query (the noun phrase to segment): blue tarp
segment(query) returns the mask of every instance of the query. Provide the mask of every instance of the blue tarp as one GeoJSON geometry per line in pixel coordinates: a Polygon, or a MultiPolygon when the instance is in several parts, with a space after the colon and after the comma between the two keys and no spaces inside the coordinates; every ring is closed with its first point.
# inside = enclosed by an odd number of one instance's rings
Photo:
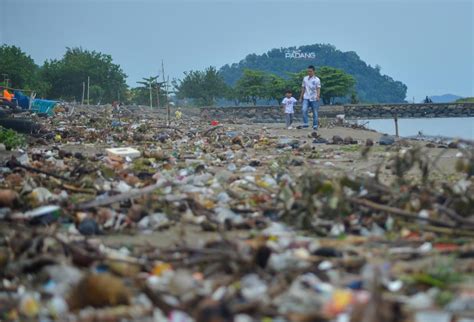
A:
{"type": "Polygon", "coordinates": [[[14,96],[17,101],[19,106],[23,109],[28,109],[29,107],[29,97],[23,94],[21,91],[15,90],[14,92],[14,96]]]}
{"type": "Polygon", "coordinates": [[[54,111],[54,107],[58,104],[58,101],[47,100],[41,99],[35,99],[32,101],[31,110],[33,112],[40,113],[44,113],[49,115],[53,115],[54,111]]]}

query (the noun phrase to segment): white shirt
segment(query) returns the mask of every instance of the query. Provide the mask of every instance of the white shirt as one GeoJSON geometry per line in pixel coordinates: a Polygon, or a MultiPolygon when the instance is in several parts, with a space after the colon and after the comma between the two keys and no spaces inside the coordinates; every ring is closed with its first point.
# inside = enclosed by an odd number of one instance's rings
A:
{"type": "Polygon", "coordinates": [[[285,97],[282,101],[282,105],[286,106],[285,107],[285,113],[294,113],[294,104],[298,101],[293,97],[289,98],[285,97]]]}
{"type": "Polygon", "coordinates": [[[303,99],[308,99],[311,101],[315,101],[317,97],[317,88],[321,88],[321,83],[319,78],[315,76],[314,76],[310,78],[309,76],[305,76],[302,83],[302,86],[305,90],[303,99]]]}

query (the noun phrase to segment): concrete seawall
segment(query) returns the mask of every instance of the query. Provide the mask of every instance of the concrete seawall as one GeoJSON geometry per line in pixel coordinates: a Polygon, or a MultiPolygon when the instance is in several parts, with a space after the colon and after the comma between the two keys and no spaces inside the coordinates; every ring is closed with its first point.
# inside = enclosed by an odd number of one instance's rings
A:
{"type": "MultiPolygon", "coordinates": [[[[369,119],[392,118],[396,115],[400,118],[469,117],[474,117],[474,103],[432,103],[430,104],[369,104],[347,105],[321,106],[320,111],[320,117],[334,117],[339,114],[344,114],[347,119],[369,119]]],[[[219,121],[232,120],[239,120],[257,123],[265,123],[284,122],[284,115],[281,107],[277,106],[241,106],[239,107],[207,107],[201,108],[200,114],[202,118],[221,120],[219,121]]],[[[301,107],[296,105],[295,111],[297,119],[301,114],[301,107]]]]}

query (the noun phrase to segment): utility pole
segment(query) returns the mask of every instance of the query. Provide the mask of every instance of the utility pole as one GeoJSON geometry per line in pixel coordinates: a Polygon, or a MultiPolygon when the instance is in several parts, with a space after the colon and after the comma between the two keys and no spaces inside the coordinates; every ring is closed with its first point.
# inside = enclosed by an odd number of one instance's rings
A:
{"type": "Polygon", "coordinates": [[[87,82],[87,105],[90,105],[90,78],[88,75],[87,82]]]}
{"type": "Polygon", "coordinates": [[[150,108],[151,110],[153,106],[152,103],[152,80],[150,80],[149,83],[149,91],[150,99],[149,97],[150,101],[150,108]]]}
{"type": "Polygon", "coordinates": [[[168,96],[168,90],[169,76],[167,76],[167,80],[165,86],[166,101],[167,111],[167,123],[169,127],[171,120],[170,112],[170,108],[168,96]]]}
{"type": "MultiPolygon", "coordinates": [[[[165,97],[166,101],[167,117],[167,124],[169,127],[170,123],[170,108],[168,98],[168,84],[165,78],[165,76],[164,63],[162,59],[162,68],[163,82],[165,86],[165,97]]],[[[169,81],[169,76],[168,79],[169,81]]]]}
{"type": "Polygon", "coordinates": [[[159,98],[160,92],[160,86],[161,86],[157,81],[157,94],[156,92],[157,98],[157,107],[159,110],[160,102],[160,96],[159,98]]]}
{"type": "Polygon", "coordinates": [[[81,105],[84,105],[85,87],[85,82],[82,82],[82,92],[81,105]]]}
{"type": "Polygon", "coordinates": [[[398,120],[398,116],[395,112],[394,116],[395,130],[395,134],[398,139],[399,136],[398,120]]]}

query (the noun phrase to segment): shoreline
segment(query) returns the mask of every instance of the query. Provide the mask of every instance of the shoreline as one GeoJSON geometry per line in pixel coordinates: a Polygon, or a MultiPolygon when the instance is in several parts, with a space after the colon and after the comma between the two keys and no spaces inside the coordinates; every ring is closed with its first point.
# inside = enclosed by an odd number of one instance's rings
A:
{"type": "MultiPolygon", "coordinates": [[[[291,321],[295,298],[300,304],[299,314],[308,321],[314,319],[314,305],[330,307],[341,292],[355,300],[361,291],[368,295],[375,291],[369,287],[348,287],[354,283],[364,283],[366,269],[377,269],[376,260],[389,270],[387,274],[401,286],[395,291],[380,287],[385,296],[394,297],[409,315],[415,312],[400,299],[412,297],[413,285],[403,279],[416,264],[422,272],[432,267],[431,259],[439,266],[451,258],[452,253],[438,251],[439,240],[452,239],[452,243],[474,239],[474,233],[468,229],[454,229],[456,223],[437,208],[439,199],[447,195],[461,204],[469,195],[466,175],[455,168],[465,149],[429,147],[419,141],[400,139],[387,146],[377,144],[382,134],[371,130],[332,125],[321,128],[316,136],[311,129],[286,129],[283,124],[240,124],[223,122],[212,127],[209,120],[187,115],[167,126],[164,119],[150,115],[121,116],[120,123],[108,111],[96,110],[95,114],[77,117],[63,116],[60,124],[48,119],[40,119],[53,135],[48,138],[32,138],[27,149],[9,152],[29,166],[6,166],[2,168],[0,184],[6,205],[0,214],[0,251],[7,252],[0,263],[11,278],[10,290],[25,289],[25,293],[9,292],[8,310],[22,310],[25,296],[31,296],[38,305],[49,308],[50,295],[44,296],[43,274],[63,289],[64,284],[77,292],[57,294],[65,302],[86,291],[80,306],[61,314],[72,318],[86,314],[94,317],[103,316],[105,310],[118,321],[132,315],[146,321],[161,310],[196,316],[195,306],[183,298],[195,295],[200,307],[220,289],[228,293],[226,301],[215,301],[236,315],[241,303],[259,304],[246,313],[250,321],[269,317],[291,321]],[[120,310],[113,311],[115,294],[106,294],[103,307],[91,309],[88,301],[98,290],[62,280],[72,272],[82,278],[108,276],[127,294],[120,310]],[[139,157],[117,157],[106,153],[109,147],[129,147],[139,150],[139,157]],[[19,274],[19,266],[28,268],[37,261],[46,268],[19,274]],[[25,246],[25,255],[17,254],[24,249],[10,248],[9,239],[25,246]],[[138,314],[133,303],[145,303],[149,309],[138,314]],[[167,294],[173,290],[174,300],[163,307],[167,294]],[[249,297],[256,282],[260,298],[249,297]],[[343,144],[321,144],[314,139],[322,139],[343,144]],[[49,247],[29,249],[46,240],[49,247]],[[48,269],[62,269],[61,274],[50,274],[48,269]],[[294,297],[304,291],[304,300],[294,297]],[[201,289],[203,294],[193,294],[194,289],[201,289]],[[455,193],[445,187],[458,187],[455,193]],[[316,292],[317,285],[326,287],[316,292]]],[[[350,313],[350,301],[331,313],[331,318],[350,313]]],[[[463,274],[471,259],[462,259],[466,265],[457,268],[457,274],[463,274]]],[[[450,285],[454,297],[462,294],[463,289],[450,285]]],[[[47,308],[35,315],[50,314],[47,308]]],[[[4,165],[8,155],[1,153],[4,165]]]]}
{"type": "MultiPolygon", "coordinates": [[[[438,138],[443,141],[457,140],[468,141],[474,141],[474,118],[470,117],[465,117],[461,118],[429,118],[407,119],[398,119],[398,125],[400,136],[411,138],[419,138],[419,137],[432,140],[436,140],[438,138]]],[[[364,123],[367,128],[376,130],[380,132],[388,132],[393,135],[395,131],[395,123],[393,119],[366,119],[362,120],[351,121],[357,124],[364,123]]]]}
{"type": "MultiPolygon", "coordinates": [[[[319,112],[321,117],[335,117],[338,115],[345,115],[345,119],[392,119],[396,115],[399,119],[406,118],[434,118],[457,117],[474,117],[474,103],[449,103],[415,104],[402,103],[398,104],[374,104],[342,105],[321,105],[319,112]]],[[[261,123],[270,122],[282,122],[284,117],[275,113],[280,108],[277,106],[266,105],[264,106],[240,106],[218,107],[204,107],[200,108],[200,114],[202,118],[219,119],[223,120],[242,119],[248,120],[248,122],[257,122],[261,123]]],[[[301,114],[301,105],[295,105],[295,111],[296,115],[301,114]]]]}

